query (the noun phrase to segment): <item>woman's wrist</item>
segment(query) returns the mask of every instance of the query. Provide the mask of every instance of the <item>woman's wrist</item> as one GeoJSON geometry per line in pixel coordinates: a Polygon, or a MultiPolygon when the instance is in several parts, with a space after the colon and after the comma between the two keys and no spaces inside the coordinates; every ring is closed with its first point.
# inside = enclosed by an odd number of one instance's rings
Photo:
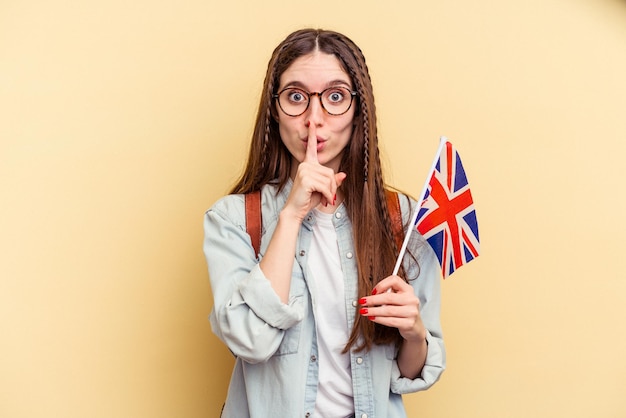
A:
{"type": "Polygon", "coordinates": [[[302,215],[293,210],[290,207],[286,206],[279,212],[279,223],[280,223],[286,226],[291,226],[299,228],[306,214],[302,215]]]}
{"type": "Polygon", "coordinates": [[[398,354],[397,363],[402,376],[412,379],[418,378],[425,364],[428,348],[427,338],[423,338],[421,341],[415,341],[404,339],[402,343],[398,354]]]}
{"type": "Polygon", "coordinates": [[[426,332],[424,328],[424,331],[419,333],[415,333],[414,335],[408,336],[404,336],[403,334],[404,341],[409,342],[415,344],[419,344],[425,341],[426,341],[426,332]]]}

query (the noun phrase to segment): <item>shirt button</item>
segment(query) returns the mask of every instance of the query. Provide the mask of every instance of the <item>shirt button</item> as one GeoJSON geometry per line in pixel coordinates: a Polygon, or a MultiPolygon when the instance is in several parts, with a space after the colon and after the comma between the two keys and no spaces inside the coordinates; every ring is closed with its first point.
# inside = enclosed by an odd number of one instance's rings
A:
{"type": "Polygon", "coordinates": [[[352,306],[355,307],[357,306],[357,301],[352,301],[352,306]]]}
{"type": "Polygon", "coordinates": [[[362,413],[361,418],[367,418],[367,414],[363,414],[362,413]]]}
{"type": "Polygon", "coordinates": [[[352,252],[348,252],[347,254],[346,252],[346,256],[349,260],[350,259],[353,257],[353,253],[352,252]]]}
{"type": "Polygon", "coordinates": [[[342,217],[342,214],[338,212],[336,212],[335,215],[336,218],[339,219],[342,217]]]}
{"type": "Polygon", "coordinates": [[[303,250],[301,250],[299,254],[301,255],[299,256],[304,256],[305,255],[305,251],[303,250]]]}
{"type": "Polygon", "coordinates": [[[356,360],[357,365],[358,364],[362,364],[363,363],[363,359],[360,357],[359,356],[356,360]]]}
{"type": "Polygon", "coordinates": [[[313,355],[310,357],[310,361],[313,362],[317,361],[316,360],[316,356],[314,355],[313,355]]]}
{"type": "Polygon", "coordinates": [[[308,411],[305,415],[305,418],[309,418],[311,415],[310,411],[309,413],[308,411]]]}

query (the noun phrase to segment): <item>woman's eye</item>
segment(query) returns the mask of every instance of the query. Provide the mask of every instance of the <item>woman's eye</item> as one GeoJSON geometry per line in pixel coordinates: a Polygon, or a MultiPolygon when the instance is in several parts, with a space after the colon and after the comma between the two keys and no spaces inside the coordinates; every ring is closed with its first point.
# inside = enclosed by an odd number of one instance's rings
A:
{"type": "Polygon", "coordinates": [[[306,101],[306,97],[302,92],[298,91],[292,91],[288,96],[289,100],[295,103],[298,103],[306,101]]]}
{"type": "Polygon", "coordinates": [[[344,98],[344,94],[342,91],[336,90],[337,91],[333,91],[329,92],[328,97],[327,95],[328,99],[331,103],[337,103],[341,102],[344,98]]]}

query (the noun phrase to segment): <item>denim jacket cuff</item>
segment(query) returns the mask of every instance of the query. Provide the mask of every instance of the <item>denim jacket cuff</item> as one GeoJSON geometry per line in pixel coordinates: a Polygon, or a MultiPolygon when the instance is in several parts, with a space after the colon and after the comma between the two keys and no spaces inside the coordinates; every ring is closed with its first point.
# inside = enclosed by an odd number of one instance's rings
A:
{"type": "Polygon", "coordinates": [[[439,379],[445,368],[445,352],[443,346],[443,341],[439,338],[432,336],[427,329],[427,336],[428,348],[426,360],[420,376],[415,379],[410,379],[402,377],[396,361],[392,362],[391,381],[391,392],[401,394],[411,393],[428,389],[439,379]]]}
{"type": "Polygon", "coordinates": [[[291,299],[286,305],[282,302],[261,270],[258,263],[246,278],[240,283],[240,293],[244,301],[257,316],[271,326],[279,329],[286,330],[302,320],[304,316],[304,309],[302,302],[299,298],[291,299]]]}

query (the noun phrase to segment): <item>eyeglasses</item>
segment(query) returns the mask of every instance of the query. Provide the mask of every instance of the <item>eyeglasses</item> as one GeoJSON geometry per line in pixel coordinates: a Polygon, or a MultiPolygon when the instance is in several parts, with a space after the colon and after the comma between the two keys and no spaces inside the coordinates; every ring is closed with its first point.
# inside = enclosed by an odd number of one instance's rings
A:
{"type": "Polygon", "coordinates": [[[279,106],[286,115],[294,117],[302,115],[308,109],[310,102],[312,96],[318,96],[322,107],[329,115],[337,116],[345,114],[350,108],[354,98],[358,93],[349,89],[346,87],[337,86],[330,87],[320,92],[308,92],[298,88],[292,87],[288,87],[273,95],[273,99],[278,99],[279,106]]]}

